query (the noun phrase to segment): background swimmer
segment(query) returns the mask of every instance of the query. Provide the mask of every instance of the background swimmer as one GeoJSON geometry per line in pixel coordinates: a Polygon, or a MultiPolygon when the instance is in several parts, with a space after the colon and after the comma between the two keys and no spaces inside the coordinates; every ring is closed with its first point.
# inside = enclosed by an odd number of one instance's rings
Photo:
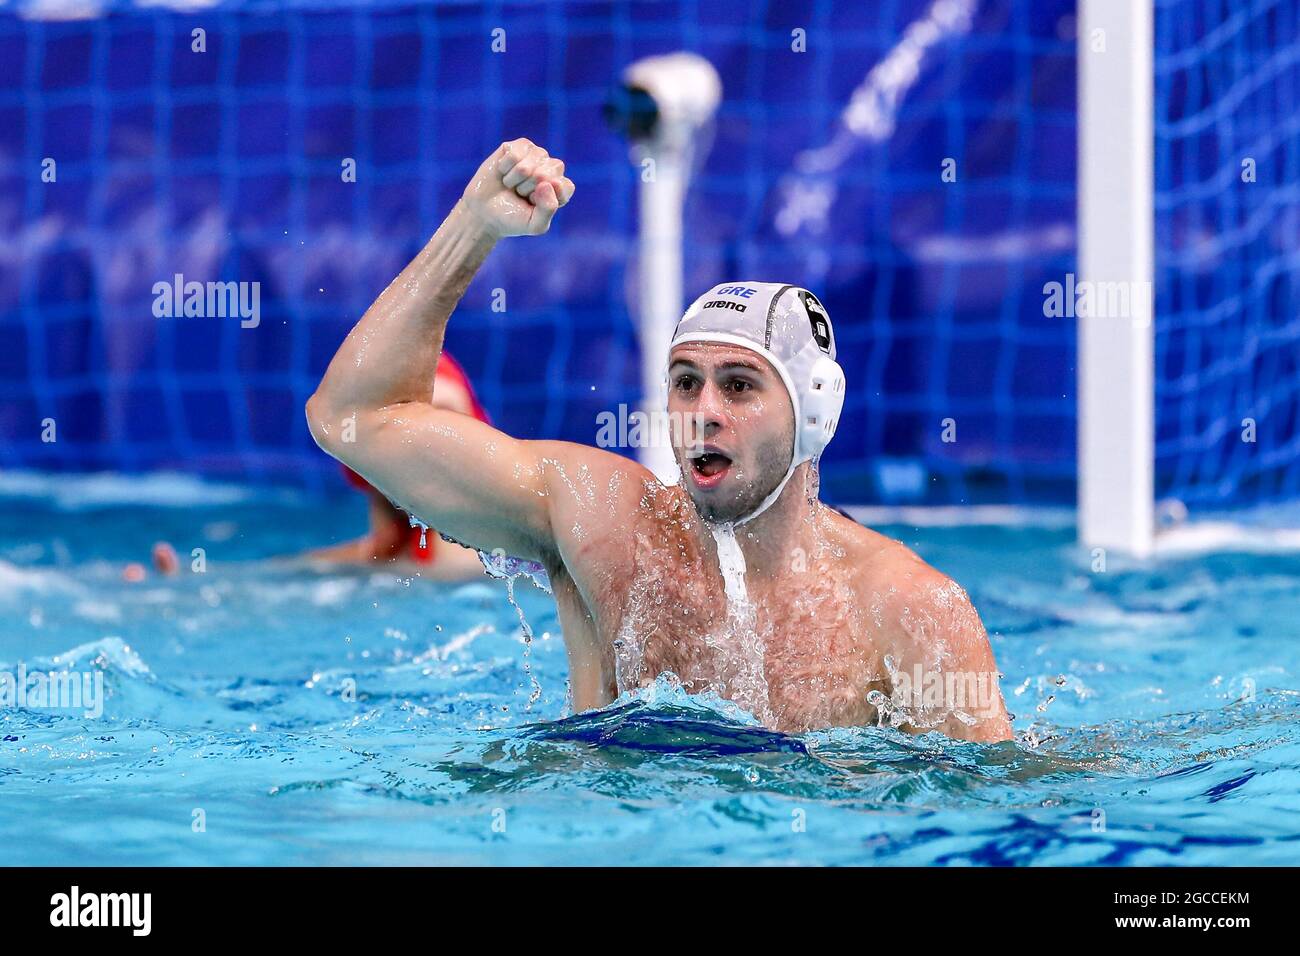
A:
{"type": "MultiPolygon", "coordinates": [[[[468,580],[483,576],[484,570],[476,551],[441,538],[432,527],[426,532],[412,525],[408,517],[362,477],[344,465],[344,475],[349,484],[367,496],[369,527],[367,533],[353,540],[311,550],[297,557],[313,561],[361,565],[382,562],[418,568],[420,576],[435,580],[468,580]]],[[[439,358],[430,401],[434,407],[488,422],[488,417],[462,367],[446,352],[439,358]]],[[[178,574],[180,561],[173,544],[161,540],[153,546],[151,560],[156,571],[166,576],[178,574]]],[[[123,579],[129,582],[143,581],[147,574],[143,564],[134,561],[123,570],[123,579]]]]}

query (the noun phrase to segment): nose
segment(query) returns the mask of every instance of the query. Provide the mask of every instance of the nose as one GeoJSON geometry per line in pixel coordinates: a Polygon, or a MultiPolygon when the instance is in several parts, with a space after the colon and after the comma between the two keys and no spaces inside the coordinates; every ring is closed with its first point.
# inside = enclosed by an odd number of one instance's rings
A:
{"type": "Polygon", "coordinates": [[[725,425],[729,423],[729,410],[725,395],[715,382],[708,380],[703,384],[693,411],[698,417],[698,423],[703,432],[703,437],[709,437],[717,433],[725,425]]]}

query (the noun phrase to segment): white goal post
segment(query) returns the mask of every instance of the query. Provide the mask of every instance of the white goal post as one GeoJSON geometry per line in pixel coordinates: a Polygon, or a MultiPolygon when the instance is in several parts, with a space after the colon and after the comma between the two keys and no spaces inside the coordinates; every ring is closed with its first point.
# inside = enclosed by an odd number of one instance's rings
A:
{"type": "Polygon", "coordinates": [[[1077,36],[1078,84],[1078,283],[1121,283],[1130,297],[1128,315],[1115,316],[1100,308],[1078,316],[1078,525],[1080,541],[1088,547],[1112,548],[1143,557],[1152,551],[1154,527],[1154,306],[1151,300],[1154,265],[1153,0],[1080,0],[1077,36]]]}

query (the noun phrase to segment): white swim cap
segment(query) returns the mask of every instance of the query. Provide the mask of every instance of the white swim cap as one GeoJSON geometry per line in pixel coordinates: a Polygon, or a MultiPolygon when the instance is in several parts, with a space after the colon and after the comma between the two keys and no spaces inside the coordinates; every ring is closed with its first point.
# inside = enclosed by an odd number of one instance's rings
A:
{"type": "Polygon", "coordinates": [[[784,478],[758,508],[735,523],[740,525],[760,515],[778,498],[799,464],[817,458],[834,435],[843,406],[845,386],[844,374],[837,362],[834,335],[827,311],[812,293],[796,286],[761,282],[728,282],[713,288],[693,302],[677,325],[669,349],[690,341],[740,346],[760,354],[775,368],[791,398],[795,423],[792,460],[784,478]]]}

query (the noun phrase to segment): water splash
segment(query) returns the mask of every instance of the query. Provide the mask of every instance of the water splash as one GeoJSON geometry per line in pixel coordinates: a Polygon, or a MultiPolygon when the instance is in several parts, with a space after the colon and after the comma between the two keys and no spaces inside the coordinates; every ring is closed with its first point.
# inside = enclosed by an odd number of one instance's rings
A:
{"type": "MultiPolygon", "coordinates": [[[[552,593],[548,576],[542,565],[536,562],[509,555],[499,547],[490,553],[475,549],[486,574],[491,577],[505,581],[507,589],[507,599],[514,610],[519,622],[524,644],[523,665],[530,684],[530,692],[525,709],[530,710],[542,696],[542,689],[532,665],[533,630],[515,596],[515,583],[520,578],[526,578],[548,594],[552,593]]],[[[409,524],[420,529],[420,549],[427,548],[428,523],[408,512],[409,524]]],[[[439,533],[440,537],[447,542],[463,546],[468,546],[447,534],[439,533]]]]}
{"type": "Polygon", "coordinates": [[[745,576],[747,567],[743,552],[735,535],[734,525],[728,523],[711,525],[710,529],[717,545],[719,567],[723,578],[729,611],[752,609],[748,597],[745,576]]]}
{"type": "Polygon", "coordinates": [[[506,582],[508,602],[515,610],[523,636],[524,646],[524,670],[529,680],[531,690],[525,709],[530,710],[541,697],[542,688],[533,670],[531,656],[534,634],[522,608],[515,597],[515,582],[523,576],[548,593],[552,593],[548,576],[540,564],[508,555],[499,548],[489,554],[482,551],[477,552],[486,573],[490,576],[506,582]]]}
{"type": "Polygon", "coordinates": [[[723,652],[724,670],[734,674],[729,696],[770,725],[775,721],[770,704],[770,696],[766,673],[766,647],[764,637],[758,630],[754,605],[749,599],[745,578],[747,567],[744,555],[731,522],[708,525],[717,546],[718,561],[727,603],[726,623],[721,635],[708,638],[710,644],[723,652]]]}
{"type": "Polygon", "coordinates": [[[516,577],[507,578],[507,599],[515,611],[519,621],[524,640],[523,663],[524,669],[530,683],[531,690],[525,710],[530,710],[541,697],[542,689],[533,669],[531,655],[533,640],[533,631],[514,595],[516,577]]]}
{"type": "MultiPolygon", "coordinates": [[[[356,575],[346,616],[335,601],[313,602],[318,572],[255,562],[222,564],[222,602],[211,604],[187,576],[132,590],[102,569],[163,514],[156,506],[104,510],[89,536],[53,502],[22,499],[0,509],[20,537],[4,542],[6,561],[76,581],[76,595],[10,594],[0,662],[57,653],[60,666],[106,668],[104,718],[0,709],[0,838],[18,865],[132,861],[161,865],[361,862],[374,865],[470,858],[500,864],[602,863],[612,842],[638,841],[648,864],[1030,864],[1282,865],[1294,861],[1300,753],[1300,644],[1293,639],[1300,614],[1300,557],[1239,554],[1156,560],[1146,567],[1088,577],[1072,588],[1073,535],[1063,527],[880,528],[920,545],[920,553],[972,586],[1011,690],[1029,677],[1025,692],[1007,699],[1042,743],[983,745],[871,727],[834,728],[793,736],[770,733],[708,690],[692,693],[665,680],[636,697],[559,722],[567,660],[558,645],[539,639],[532,665],[547,692],[525,718],[522,674],[501,662],[517,619],[486,587],[401,587],[382,574],[356,575]],[[176,797],[203,792],[207,815],[225,821],[203,847],[174,838],[176,797]],[[390,625],[416,635],[431,621],[458,638],[438,660],[381,633],[390,625]],[[116,601],[124,611],[112,628],[73,613],[77,600],[116,601]],[[508,807],[510,840],[483,839],[495,807],[508,807]],[[50,555],[60,537],[80,542],[66,566],[50,555]],[[818,839],[791,830],[792,811],[805,809],[818,839]],[[29,567],[18,549],[31,539],[47,550],[29,567]],[[25,624],[27,603],[44,605],[44,627],[25,624]],[[394,814],[413,813],[429,825],[393,827],[394,814]],[[350,703],[339,686],[350,676],[362,693],[350,703]],[[1256,683],[1245,703],[1235,688],[1248,675],[1256,683]],[[1096,806],[1108,813],[1105,832],[1092,826],[1096,806]],[[343,798],[349,813],[321,827],[343,798]]],[[[240,533],[228,546],[241,559],[311,546],[320,504],[283,503],[259,493],[255,505],[198,512],[204,519],[237,521],[240,533]]],[[[670,565],[631,587],[650,602],[683,572],[670,565]]],[[[521,585],[517,594],[538,637],[555,628],[554,610],[535,611],[521,585]]],[[[723,583],[709,574],[721,628],[723,583]]],[[[827,590],[806,595],[815,609],[827,590]]]]}
{"type": "Polygon", "coordinates": [[[540,563],[508,555],[502,549],[497,549],[490,553],[481,551],[476,552],[486,573],[491,577],[503,580],[513,580],[523,577],[528,578],[535,586],[549,594],[553,593],[547,572],[540,563]]]}
{"type": "Polygon", "coordinates": [[[408,514],[409,525],[413,528],[420,528],[419,550],[424,551],[427,547],[427,535],[430,527],[424,522],[413,515],[408,514]]]}

